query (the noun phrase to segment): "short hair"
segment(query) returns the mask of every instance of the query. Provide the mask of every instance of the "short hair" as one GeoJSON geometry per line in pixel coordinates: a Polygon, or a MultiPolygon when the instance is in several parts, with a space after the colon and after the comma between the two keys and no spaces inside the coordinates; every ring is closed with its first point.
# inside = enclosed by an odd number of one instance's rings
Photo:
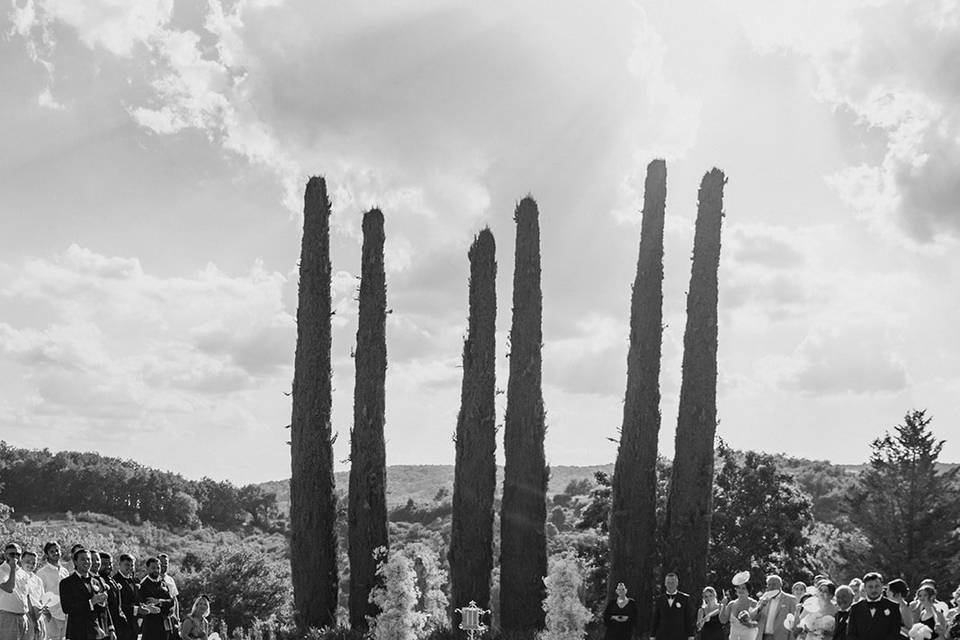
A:
{"type": "Polygon", "coordinates": [[[799,587],[805,590],[806,590],[807,586],[803,581],[798,581],[792,584],[791,591],[792,591],[798,588],[799,587]]]}
{"type": "Polygon", "coordinates": [[[818,583],[818,590],[822,589],[826,589],[829,595],[832,597],[834,596],[837,590],[837,586],[832,582],[828,580],[823,580],[818,583]]]}
{"type": "Polygon", "coordinates": [[[924,578],[920,583],[920,587],[928,585],[935,587],[936,587],[936,582],[934,579],[930,578],[924,578]]]}
{"type": "Polygon", "coordinates": [[[890,593],[904,597],[907,597],[909,593],[909,588],[907,584],[903,579],[898,578],[891,581],[887,584],[887,588],[890,593]]]}
{"type": "Polygon", "coordinates": [[[118,558],[118,562],[131,561],[131,563],[134,559],[133,556],[127,553],[121,553],[118,558]]]}
{"type": "Polygon", "coordinates": [[[35,558],[37,557],[37,553],[31,550],[27,550],[22,552],[22,557],[24,558],[28,556],[31,556],[35,558]]]}
{"type": "Polygon", "coordinates": [[[102,551],[98,553],[101,560],[108,559],[112,560],[112,558],[111,554],[107,552],[102,551]]]}
{"type": "Polygon", "coordinates": [[[91,554],[88,550],[81,546],[79,548],[75,548],[72,552],[72,558],[75,564],[76,563],[78,556],[82,554],[91,554]]]}
{"type": "Polygon", "coordinates": [[[159,560],[156,556],[151,556],[145,561],[145,565],[150,566],[148,565],[155,564],[159,564],[159,560]]]}
{"type": "Polygon", "coordinates": [[[21,548],[17,543],[13,542],[8,542],[4,548],[4,551],[11,549],[21,549],[21,548]]]}
{"type": "Polygon", "coordinates": [[[58,547],[60,546],[58,542],[54,541],[49,541],[44,544],[43,549],[44,554],[46,554],[54,547],[58,547]]]}
{"type": "Polygon", "coordinates": [[[883,580],[882,575],[878,572],[870,572],[863,576],[862,582],[865,583],[873,581],[877,581],[882,582],[883,580]]]}
{"type": "Polygon", "coordinates": [[[156,557],[159,559],[169,559],[169,557],[167,553],[158,553],[156,557]]]}
{"type": "Polygon", "coordinates": [[[664,577],[665,579],[671,577],[678,578],[678,576],[676,572],[671,571],[671,572],[666,573],[664,577]]]}
{"type": "Polygon", "coordinates": [[[82,549],[86,547],[81,543],[75,543],[71,548],[71,555],[73,555],[78,549],[82,549]]]}
{"type": "Polygon", "coordinates": [[[767,582],[768,580],[774,579],[780,583],[781,585],[783,584],[783,580],[782,579],[779,575],[775,574],[771,574],[766,577],[767,582]]]}
{"type": "Polygon", "coordinates": [[[852,600],[854,595],[853,589],[847,585],[841,585],[836,587],[834,595],[835,597],[839,597],[841,595],[849,595],[852,600]]]}
{"type": "Polygon", "coordinates": [[[100,557],[99,553],[100,552],[95,549],[88,549],[89,552],[91,556],[91,561],[95,555],[99,561],[100,557]]]}

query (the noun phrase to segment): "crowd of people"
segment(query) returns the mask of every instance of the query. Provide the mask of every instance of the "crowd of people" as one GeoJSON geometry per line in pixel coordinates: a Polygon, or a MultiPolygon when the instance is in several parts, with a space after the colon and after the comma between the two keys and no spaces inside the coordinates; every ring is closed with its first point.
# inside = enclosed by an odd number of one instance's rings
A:
{"type": "MultiPolygon", "coordinates": [[[[733,595],[725,588],[720,599],[715,588],[710,586],[703,589],[701,605],[696,608],[689,595],[679,591],[679,581],[675,573],[667,574],[664,581],[665,591],[654,600],[650,640],[960,640],[960,586],[951,594],[949,602],[940,599],[935,580],[924,579],[913,594],[905,581],[898,578],[886,583],[877,571],[839,586],[826,575],[817,575],[811,585],[795,581],[787,593],[780,575],[766,576],[765,591],[751,595],[749,572],[743,571],[732,577],[733,595]]],[[[637,621],[638,604],[627,596],[626,585],[617,585],[616,596],[607,605],[603,615],[607,640],[630,640],[633,636],[637,621]]]]}
{"type": "Polygon", "coordinates": [[[38,553],[12,542],[5,545],[3,562],[0,566],[0,640],[138,640],[218,640],[209,627],[210,602],[207,596],[198,596],[185,616],[180,610],[179,593],[175,580],[168,574],[169,558],[165,553],[145,560],[146,575],[136,579],[136,559],[125,552],[114,559],[110,554],[77,544],[71,549],[72,571],[63,565],[61,544],[51,541],[43,546],[41,559],[38,553]]]}

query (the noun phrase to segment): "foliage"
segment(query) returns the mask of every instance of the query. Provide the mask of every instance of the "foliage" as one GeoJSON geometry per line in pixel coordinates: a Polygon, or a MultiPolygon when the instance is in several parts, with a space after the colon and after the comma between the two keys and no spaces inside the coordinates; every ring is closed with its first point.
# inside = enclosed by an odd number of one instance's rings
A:
{"type": "Polygon", "coordinates": [[[265,620],[273,616],[289,620],[292,595],[290,583],[289,564],[249,545],[222,549],[202,559],[200,570],[182,572],[177,581],[181,592],[181,607],[190,607],[196,597],[202,594],[209,594],[211,602],[211,615],[222,620],[231,628],[248,628],[257,620],[265,620]]]}
{"type": "Polygon", "coordinates": [[[228,482],[220,482],[207,478],[197,481],[187,480],[180,475],[143,466],[133,461],[103,456],[99,454],[68,451],[53,453],[47,449],[35,450],[16,448],[0,440],[0,483],[2,500],[21,513],[80,511],[91,511],[131,521],[151,521],[178,526],[195,527],[202,524],[223,529],[238,528],[249,519],[265,528],[275,529],[279,515],[275,498],[254,484],[239,488],[228,482]]]}
{"type": "Polygon", "coordinates": [[[716,451],[716,466],[713,500],[714,510],[710,539],[708,584],[727,584],[732,574],[745,569],[752,569],[754,580],[759,580],[764,572],[776,570],[798,579],[811,578],[818,568],[815,558],[817,550],[810,540],[810,529],[814,523],[810,499],[802,492],[793,476],[779,469],[774,456],[751,451],[741,453],[732,450],[720,439],[716,451]]]}
{"type": "MultiPolygon", "coordinates": [[[[845,511],[851,522],[863,532],[867,544],[860,548],[862,562],[888,575],[902,575],[912,586],[924,577],[933,577],[945,585],[948,578],[952,580],[960,558],[960,537],[956,528],[960,515],[960,488],[957,484],[958,468],[944,472],[938,471],[937,462],[944,440],[936,440],[929,426],[932,419],[922,410],[912,410],[905,415],[904,422],[872,443],[869,465],[859,475],[857,483],[848,493],[845,511]]],[[[843,549],[847,555],[856,556],[855,550],[848,546],[843,549]]]]}
{"type": "Polygon", "coordinates": [[[371,591],[370,600],[380,611],[371,625],[373,640],[414,640],[425,627],[427,620],[426,612],[416,610],[420,595],[417,585],[417,577],[413,561],[402,551],[393,551],[388,554],[386,561],[379,564],[376,573],[380,584],[371,591]]]}
{"type": "Polygon", "coordinates": [[[540,640],[582,640],[585,634],[585,627],[592,618],[591,612],[581,601],[580,593],[583,582],[581,571],[581,564],[575,555],[570,552],[549,557],[548,575],[544,579],[546,590],[546,596],[543,601],[543,607],[545,614],[545,628],[539,635],[540,640]]]}
{"type": "Polygon", "coordinates": [[[411,497],[406,504],[400,507],[395,507],[389,511],[388,518],[390,522],[396,522],[419,523],[424,525],[428,525],[438,519],[443,519],[451,515],[453,510],[451,500],[444,500],[430,504],[417,504],[411,497]]]}

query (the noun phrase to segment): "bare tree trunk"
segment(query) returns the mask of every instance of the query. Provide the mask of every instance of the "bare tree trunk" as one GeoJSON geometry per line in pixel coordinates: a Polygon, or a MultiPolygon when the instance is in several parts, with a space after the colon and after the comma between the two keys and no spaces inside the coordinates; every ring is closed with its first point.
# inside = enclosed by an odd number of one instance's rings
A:
{"type": "Polygon", "coordinates": [[[617,583],[623,582],[638,604],[637,636],[646,638],[650,622],[656,547],[656,516],[658,439],[661,419],[659,382],[662,344],[662,317],[663,245],[666,187],[666,166],[664,160],[653,160],[647,169],[639,255],[631,302],[630,340],[627,367],[627,382],[619,447],[612,483],[612,498],[609,528],[609,547],[610,569],[607,588],[608,596],[613,598],[617,583]]]}
{"type": "Polygon", "coordinates": [[[546,522],[546,491],[548,471],[544,451],[545,420],[542,396],[542,305],[538,210],[533,198],[527,197],[520,202],[514,215],[517,226],[508,390],[504,442],[505,464],[501,519],[501,573],[500,616],[502,630],[508,634],[529,634],[544,627],[542,604],[545,592],[543,580],[547,570],[545,526],[546,522]]]}
{"type": "Polygon", "coordinates": [[[699,202],[696,222],[691,280],[687,300],[687,312],[675,452],[667,508],[666,552],[664,558],[664,569],[676,571],[683,587],[691,593],[699,593],[705,582],[711,519],[714,463],[714,442],[717,420],[716,398],[718,333],[718,274],[720,253],[723,190],[726,180],[722,171],[713,168],[702,180],[698,196],[699,202]]]}
{"type": "Polygon", "coordinates": [[[338,599],[338,579],[336,522],[337,498],[335,493],[330,415],[331,411],[331,271],[329,241],[330,204],[323,178],[313,177],[308,182],[305,195],[297,319],[297,338],[292,396],[290,510],[292,580],[296,623],[301,630],[335,625],[338,599]]]}
{"type": "Polygon", "coordinates": [[[384,242],[384,219],[380,209],[372,209],[363,216],[363,237],[358,329],[355,356],[354,422],[351,434],[351,461],[348,502],[348,550],[350,569],[349,613],[351,629],[364,631],[368,629],[367,617],[378,614],[377,607],[369,602],[369,595],[376,583],[377,562],[373,556],[375,549],[388,547],[385,442],[384,436],[386,355],[385,332],[386,310],[386,289],[383,252],[384,242]]]}
{"type": "Polygon", "coordinates": [[[456,455],[452,523],[449,553],[451,590],[450,610],[466,606],[472,600],[486,610],[490,604],[490,581],[493,564],[493,510],[496,478],[495,342],[496,300],[496,281],[495,240],[489,229],[483,229],[476,238],[469,251],[470,266],[468,331],[463,350],[463,380],[455,443],[456,455]]]}

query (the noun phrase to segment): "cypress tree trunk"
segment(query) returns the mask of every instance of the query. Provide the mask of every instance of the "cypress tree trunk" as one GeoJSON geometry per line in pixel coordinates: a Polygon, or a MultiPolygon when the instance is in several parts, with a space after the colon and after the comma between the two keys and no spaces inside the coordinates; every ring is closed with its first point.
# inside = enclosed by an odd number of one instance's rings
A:
{"type": "Polygon", "coordinates": [[[376,548],[388,546],[386,495],[385,441],[384,437],[386,353],[385,334],[386,308],[386,291],[383,250],[384,244],[384,219],[380,209],[373,209],[364,214],[362,226],[363,237],[358,329],[355,356],[354,423],[351,433],[351,464],[349,480],[348,547],[350,570],[349,615],[351,629],[365,631],[368,627],[366,616],[376,616],[378,607],[368,602],[370,592],[375,585],[377,562],[373,555],[376,548]]]}
{"type": "Polygon", "coordinates": [[[639,637],[646,637],[650,622],[656,543],[656,501],[657,485],[656,468],[661,415],[659,410],[660,394],[659,383],[662,342],[662,316],[663,244],[666,186],[666,166],[664,160],[653,160],[647,169],[639,255],[631,302],[630,342],[627,361],[627,382],[619,447],[612,483],[612,498],[609,531],[610,570],[607,587],[608,597],[613,597],[617,583],[623,582],[638,603],[638,623],[636,629],[639,637]]]}
{"type": "Polygon", "coordinates": [[[723,188],[726,182],[723,172],[715,168],[704,176],[699,191],[691,278],[687,301],[687,312],[675,452],[667,508],[667,528],[664,571],[675,570],[680,580],[682,589],[694,594],[699,593],[705,582],[712,507],[715,432],[717,411],[716,403],[718,329],[718,274],[720,251],[723,188]]]}
{"type": "Polygon", "coordinates": [[[330,206],[324,178],[314,177],[308,181],[305,194],[303,232],[300,265],[299,300],[297,315],[297,338],[292,395],[290,509],[292,579],[297,626],[302,630],[335,625],[338,599],[338,580],[336,524],[337,499],[334,489],[333,457],[330,420],[331,408],[331,271],[329,241],[330,206]]]}
{"type": "Polygon", "coordinates": [[[453,497],[452,525],[449,552],[451,590],[450,609],[455,628],[454,609],[466,606],[472,599],[484,610],[490,606],[490,580],[493,563],[493,508],[496,478],[495,369],[496,269],[494,236],[489,229],[483,229],[476,238],[468,253],[470,262],[468,331],[463,350],[463,374],[460,411],[458,416],[455,443],[456,458],[453,497]]]}
{"type": "Polygon", "coordinates": [[[504,442],[505,464],[501,518],[500,601],[501,628],[506,634],[524,635],[543,628],[545,616],[541,606],[545,591],[543,580],[547,570],[545,529],[547,473],[544,450],[545,421],[541,387],[542,305],[538,210],[533,198],[527,197],[520,202],[514,215],[517,226],[508,390],[504,442]]]}

